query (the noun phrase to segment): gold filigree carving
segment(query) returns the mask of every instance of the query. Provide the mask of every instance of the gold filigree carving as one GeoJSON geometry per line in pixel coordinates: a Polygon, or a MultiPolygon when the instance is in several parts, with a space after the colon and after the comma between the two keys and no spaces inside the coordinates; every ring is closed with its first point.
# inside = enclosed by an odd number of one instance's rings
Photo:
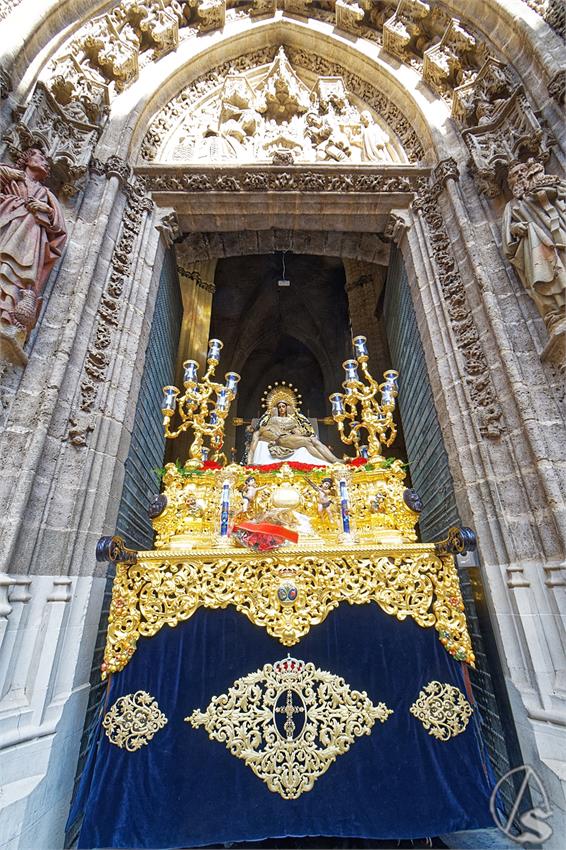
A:
{"type": "Polygon", "coordinates": [[[134,752],[149,743],[157,732],[167,724],[167,718],[159,708],[156,700],[149,694],[142,690],[118,698],[101,722],[111,743],[130,752],[134,752]]]}
{"type": "MultiPolygon", "coordinates": [[[[163,480],[166,507],[153,519],[156,549],[208,549],[215,541],[218,530],[223,476],[230,477],[233,486],[230,498],[230,510],[236,514],[245,509],[242,493],[249,469],[235,465],[227,466],[222,476],[214,471],[190,474],[171,463],[166,465],[163,480]]],[[[370,469],[336,465],[330,471],[331,475],[348,477],[349,517],[352,530],[359,543],[396,545],[415,542],[417,538],[415,527],[419,514],[410,509],[406,500],[406,474],[401,461],[395,460],[388,466],[370,465],[370,469]]],[[[307,475],[285,464],[277,471],[265,472],[259,469],[253,471],[259,491],[254,502],[257,512],[265,516],[274,506],[274,498],[282,485],[291,485],[300,498],[297,508],[303,518],[300,534],[301,541],[309,539],[309,532],[304,529],[310,525],[310,541],[332,546],[341,541],[342,527],[337,510],[333,522],[321,522],[318,507],[318,494],[311,482],[319,485],[329,471],[317,470],[307,475]]]]}
{"type": "Polygon", "coordinates": [[[410,616],[422,628],[435,627],[446,650],[457,659],[473,664],[474,658],[466,623],[456,569],[451,555],[435,554],[431,544],[407,544],[397,548],[374,545],[279,551],[268,556],[241,550],[235,553],[218,548],[205,551],[165,551],[141,552],[137,564],[117,563],[102,676],[122,669],[134,654],[139,636],[152,637],[165,625],[173,626],[190,618],[199,607],[214,609],[232,606],[287,647],[295,644],[342,602],[359,605],[374,602],[385,612],[401,621],[410,616]],[[296,590],[290,605],[279,591],[290,581],[296,590]]]}
{"type": "Polygon", "coordinates": [[[462,693],[456,686],[436,681],[432,681],[421,690],[417,699],[410,708],[410,712],[421,722],[425,730],[432,736],[442,741],[447,741],[465,730],[473,711],[472,707],[462,693]]]}
{"type": "Polygon", "coordinates": [[[369,735],[376,720],[384,722],[392,712],[382,701],[375,706],[364,692],[352,690],[341,677],[317,668],[312,664],[289,657],[236,680],[227,693],[212,699],[205,711],[195,710],[186,720],[195,728],[203,725],[211,739],[224,743],[233,755],[243,760],[272,792],[278,793],[285,799],[294,799],[311,790],[315,782],[340,755],[348,751],[355,738],[365,734],[369,735]]]}

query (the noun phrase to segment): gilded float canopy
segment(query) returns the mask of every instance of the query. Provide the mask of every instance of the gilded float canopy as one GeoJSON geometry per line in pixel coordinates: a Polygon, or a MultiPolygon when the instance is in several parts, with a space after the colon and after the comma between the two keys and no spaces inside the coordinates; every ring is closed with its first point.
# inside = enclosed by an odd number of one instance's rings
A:
{"type": "MultiPolygon", "coordinates": [[[[337,465],[332,467],[304,469],[298,464],[280,464],[278,469],[266,471],[233,465],[220,469],[183,470],[170,463],[164,475],[165,491],[155,505],[156,549],[132,554],[114,542],[114,550],[101,556],[117,562],[103,669],[103,676],[123,669],[135,652],[140,637],[149,637],[189,619],[199,608],[222,609],[230,605],[285,646],[294,646],[340,604],[360,605],[373,603],[400,621],[410,618],[422,628],[435,628],[443,645],[455,659],[474,663],[453,553],[469,544],[459,530],[445,546],[416,543],[415,525],[418,519],[418,499],[404,485],[405,472],[399,460],[391,464],[337,465]],[[271,503],[291,503],[297,495],[303,520],[299,543],[264,549],[261,536],[253,549],[238,544],[233,537],[219,537],[219,521],[223,486],[230,485],[236,517],[242,506],[245,480],[252,474],[258,489],[256,515],[264,514],[271,503]],[[318,514],[316,486],[326,477],[348,481],[350,535],[344,535],[338,515],[328,518],[318,514]]],[[[288,516],[295,510],[284,506],[278,510],[288,516]]]]}
{"type": "Polygon", "coordinates": [[[136,553],[125,550],[119,538],[102,538],[97,555],[116,564],[103,675],[123,669],[136,650],[138,640],[189,619],[199,608],[222,609],[231,606],[285,646],[293,646],[343,602],[355,605],[374,603],[400,621],[410,618],[422,628],[435,627],[446,650],[459,661],[474,662],[453,555],[475,547],[475,535],[468,529],[454,529],[442,544],[418,544],[415,528],[423,505],[417,493],[405,485],[405,465],[399,460],[382,458],[382,447],[392,445],[397,431],[394,414],[398,392],[398,372],[389,368],[380,383],[371,376],[366,336],[353,337],[353,357],[344,362],[344,392],[330,394],[331,414],[327,422],[336,424],[341,441],[355,450],[356,457],[341,461],[317,436],[312,422],[300,410],[300,394],[287,381],[270,385],[264,394],[264,412],[251,428],[243,464],[227,464],[223,449],[225,420],[238,392],[239,374],[228,371],[222,384],[215,377],[223,345],[217,338],[209,341],[205,372],[199,378],[199,364],[193,360],[183,362],[183,388],[165,386],[161,406],[165,437],[172,439],[187,431],[192,439],[186,464],[170,463],[161,471],[165,490],[154,498],[149,508],[156,537],[154,550],[136,553]]]}

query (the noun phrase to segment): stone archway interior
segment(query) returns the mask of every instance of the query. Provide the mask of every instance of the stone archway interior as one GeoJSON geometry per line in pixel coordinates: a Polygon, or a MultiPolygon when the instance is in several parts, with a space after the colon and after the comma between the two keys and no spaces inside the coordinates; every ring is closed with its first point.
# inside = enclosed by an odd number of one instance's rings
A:
{"type": "MultiPolygon", "coordinates": [[[[339,388],[342,378],[342,363],[351,350],[350,323],[345,284],[344,266],[340,258],[296,254],[286,251],[275,251],[269,254],[227,257],[219,260],[216,269],[210,335],[224,341],[223,364],[242,375],[237,402],[236,415],[249,421],[261,411],[261,395],[273,381],[288,381],[298,388],[303,398],[302,408],[305,415],[320,419],[328,415],[327,395],[335,388],[339,388]],[[289,282],[288,287],[278,284],[283,278],[289,282]]],[[[241,449],[242,433],[236,435],[236,448],[241,449]]]]}

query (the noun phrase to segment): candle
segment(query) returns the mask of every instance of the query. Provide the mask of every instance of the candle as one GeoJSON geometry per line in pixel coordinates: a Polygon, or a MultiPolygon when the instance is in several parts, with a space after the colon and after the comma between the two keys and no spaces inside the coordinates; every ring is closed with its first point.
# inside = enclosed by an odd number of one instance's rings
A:
{"type": "Polygon", "coordinates": [[[355,357],[359,359],[368,357],[367,340],[365,336],[358,335],[353,339],[354,353],[355,357]]]}
{"type": "Polygon", "coordinates": [[[163,415],[173,415],[176,409],[176,403],[179,390],[173,386],[167,386],[162,389],[164,394],[161,405],[161,410],[163,415]]]}
{"type": "Polygon", "coordinates": [[[334,393],[328,397],[332,407],[331,411],[333,417],[342,415],[344,412],[343,398],[342,394],[338,393],[334,393]]]}
{"type": "Polygon", "coordinates": [[[398,393],[398,384],[397,379],[399,375],[398,371],[392,370],[387,370],[383,375],[386,380],[386,384],[396,396],[398,393]]]}
{"type": "Polygon", "coordinates": [[[184,373],[183,380],[185,388],[192,388],[197,384],[198,363],[193,360],[187,360],[183,363],[184,373]]]}
{"type": "Polygon", "coordinates": [[[344,534],[350,534],[349,506],[346,479],[341,479],[339,483],[341,515],[344,534]]]}
{"type": "Polygon", "coordinates": [[[233,397],[235,397],[237,393],[237,385],[240,380],[240,377],[237,373],[231,372],[225,374],[226,387],[233,397]]]}
{"type": "Polygon", "coordinates": [[[356,360],[351,359],[344,361],[343,365],[346,375],[346,381],[358,381],[358,365],[356,360]]]}
{"type": "Polygon", "coordinates": [[[389,385],[385,384],[381,384],[379,388],[381,392],[381,406],[389,406],[394,405],[395,392],[389,385]]]}
{"type": "Polygon", "coordinates": [[[221,503],[220,528],[220,537],[226,537],[228,533],[229,509],[229,501],[230,487],[229,483],[225,481],[222,486],[221,503]]]}
{"type": "Polygon", "coordinates": [[[207,359],[209,361],[213,360],[218,363],[220,356],[220,352],[223,347],[223,343],[217,339],[210,339],[208,345],[209,345],[207,359]]]}
{"type": "Polygon", "coordinates": [[[221,387],[218,392],[216,404],[217,411],[220,412],[227,410],[229,394],[229,390],[225,387],[221,387]]]}

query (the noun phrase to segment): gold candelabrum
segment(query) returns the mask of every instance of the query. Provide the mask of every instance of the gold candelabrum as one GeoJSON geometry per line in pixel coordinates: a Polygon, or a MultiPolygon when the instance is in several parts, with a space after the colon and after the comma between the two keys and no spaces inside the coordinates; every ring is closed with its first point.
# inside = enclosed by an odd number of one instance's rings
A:
{"type": "Polygon", "coordinates": [[[174,386],[163,387],[164,394],[161,407],[165,437],[173,439],[191,428],[194,436],[186,466],[194,468],[200,467],[207,459],[218,460],[223,445],[225,420],[237,392],[237,385],[241,378],[236,372],[230,372],[225,375],[225,385],[212,381],[223,344],[220,340],[212,339],[208,342],[207,369],[202,379],[198,379],[199,363],[194,360],[186,360],[183,364],[183,384],[186,392],[179,397],[180,390],[174,386]],[[176,430],[171,430],[170,422],[177,411],[181,421],[176,430]]]}
{"type": "Polygon", "coordinates": [[[356,336],[353,341],[355,359],[348,359],[343,364],[346,379],[343,384],[344,393],[333,393],[329,398],[332,408],[332,417],[338,428],[342,442],[355,447],[357,457],[364,453],[364,445],[361,432],[365,430],[367,434],[367,456],[369,460],[377,458],[381,453],[382,444],[388,447],[394,442],[397,432],[393,416],[395,408],[395,399],[398,394],[397,371],[389,370],[384,373],[384,382],[378,383],[371,375],[368,369],[368,351],[365,336],[356,336]],[[378,402],[378,392],[381,396],[378,402]]]}

